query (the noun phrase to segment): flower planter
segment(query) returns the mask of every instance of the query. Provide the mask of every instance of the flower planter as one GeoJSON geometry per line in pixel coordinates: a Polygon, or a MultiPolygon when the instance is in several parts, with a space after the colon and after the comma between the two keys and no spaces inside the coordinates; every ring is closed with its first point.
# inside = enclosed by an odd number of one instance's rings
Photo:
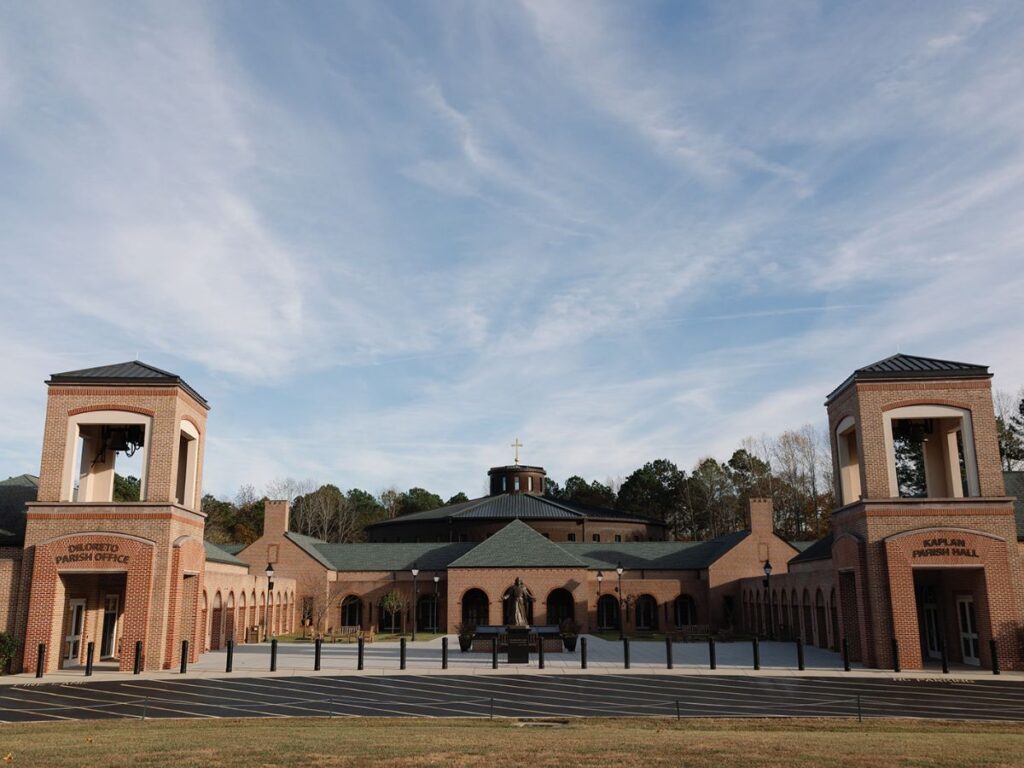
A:
{"type": "Polygon", "coordinates": [[[471,647],[473,638],[470,636],[462,636],[460,635],[458,639],[459,643],[459,647],[461,652],[468,652],[471,647]]]}
{"type": "Polygon", "coordinates": [[[566,651],[571,652],[575,652],[578,638],[575,634],[570,636],[563,636],[562,638],[564,647],[566,651]]]}

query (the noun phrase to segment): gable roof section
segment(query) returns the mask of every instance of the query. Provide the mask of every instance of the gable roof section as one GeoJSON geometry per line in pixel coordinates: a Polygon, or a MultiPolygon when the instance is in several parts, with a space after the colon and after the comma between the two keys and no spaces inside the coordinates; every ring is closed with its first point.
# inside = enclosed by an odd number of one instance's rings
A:
{"type": "Polygon", "coordinates": [[[403,523],[452,519],[503,519],[556,520],[593,519],[635,521],[659,525],[665,525],[659,521],[619,511],[573,504],[527,493],[502,493],[452,505],[401,516],[373,524],[367,528],[380,528],[403,523]]]}
{"type": "Polygon", "coordinates": [[[336,571],[407,571],[415,566],[422,571],[444,570],[454,561],[478,545],[471,542],[449,543],[364,543],[342,544],[319,543],[314,546],[319,554],[336,571]]]}
{"type": "Polygon", "coordinates": [[[565,542],[557,545],[581,560],[591,569],[613,570],[620,564],[627,570],[701,570],[707,568],[749,535],[749,531],[739,531],[701,542],[565,542]]]}
{"type": "Polygon", "coordinates": [[[450,568],[587,568],[586,564],[568,551],[540,534],[520,520],[514,520],[499,531],[449,564],[450,568]]]}
{"type": "Polygon", "coordinates": [[[312,537],[289,531],[284,534],[285,538],[289,540],[321,565],[329,569],[334,569],[333,564],[320,553],[317,547],[328,543],[312,537]]]}
{"type": "Polygon", "coordinates": [[[239,566],[248,567],[248,564],[239,559],[232,554],[212,543],[204,539],[205,559],[209,562],[213,562],[239,566]]]}
{"type": "Polygon", "coordinates": [[[202,404],[208,407],[208,402],[179,376],[138,360],[52,374],[47,384],[134,384],[140,386],[180,386],[202,404]]]}
{"type": "Polygon", "coordinates": [[[961,362],[903,354],[897,354],[856,370],[826,397],[826,404],[853,381],[870,380],[937,379],[992,378],[987,366],[961,362]]]}
{"type": "Polygon", "coordinates": [[[815,542],[788,561],[790,565],[798,563],[831,559],[832,555],[832,547],[835,535],[831,532],[815,542]]]}

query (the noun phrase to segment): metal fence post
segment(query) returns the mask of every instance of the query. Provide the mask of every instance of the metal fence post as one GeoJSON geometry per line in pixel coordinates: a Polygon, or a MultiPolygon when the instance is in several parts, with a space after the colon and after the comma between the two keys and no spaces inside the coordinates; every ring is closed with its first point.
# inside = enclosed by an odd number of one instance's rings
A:
{"type": "Polygon", "coordinates": [[[990,649],[992,672],[993,675],[1000,675],[1000,670],[998,652],[997,642],[995,638],[990,638],[990,649]]]}
{"type": "Polygon", "coordinates": [[[799,636],[796,640],[796,644],[798,665],[798,670],[803,671],[805,670],[805,662],[803,641],[799,636]]]}
{"type": "Polygon", "coordinates": [[[226,673],[231,673],[233,670],[234,641],[230,639],[226,641],[226,664],[225,669],[226,673]]]}
{"type": "Polygon", "coordinates": [[[666,656],[666,669],[673,669],[673,650],[671,637],[666,636],[665,640],[666,656]]]}
{"type": "Polygon", "coordinates": [[[844,667],[844,671],[848,672],[851,671],[848,639],[845,636],[842,640],[842,654],[844,667]]]}
{"type": "Polygon", "coordinates": [[[87,643],[86,654],[86,659],[85,676],[92,676],[93,672],[94,650],[94,642],[90,641],[87,643]]]}
{"type": "Polygon", "coordinates": [[[360,637],[357,640],[357,670],[363,671],[364,667],[364,652],[365,642],[364,638],[360,637]]]}
{"type": "Polygon", "coordinates": [[[189,649],[189,641],[186,639],[181,641],[181,648],[179,672],[181,674],[186,674],[187,670],[189,649]]]}
{"type": "Polygon", "coordinates": [[[708,640],[709,662],[709,668],[714,671],[717,667],[715,638],[709,636],[708,640]]]}
{"type": "Polygon", "coordinates": [[[492,637],[491,643],[492,657],[492,669],[498,669],[498,644],[497,637],[492,637]]]}
{"type": "Polygon", "coordinates": [[[630,666],[630,649],[629,638],[623,638],[623,654],[624,668],[629,670],[630,666]]]}
{"type": "Polygon", "coordinates": [[[400,640],[400,669],[405,671],[406,667],[406,638],[402,637],[400,640]]]}
{"type": "Polygon", "coordinates": [[[897,673],[901,671],[899,648],[898,638],[894,637],[891,640],[893,663],[893,671],[897,673]]]}
{"type": "Polygon", "coordinates": [[[271,640],[271,646],[270,669],[271,672],[275,672],[277,669],[277,659],[278,641],[276,637],[271,640]]]}
{"type": "Polygon", "coordinates": [[[448,669],[448,637],[446,636],[442,638],[442,656],[441,663],[442,669],[448,669]]]}
{"type": "Polygon", "coordinates": [[[143,644],[142,640],[137,640],[135,643],[135,656],[134,661],[133,674],[137,675],[141,673],[143,665],[143,644]]]}
{"type": "Polygon", "coordinates": [[[753,659],[753,670],[760,670],[760,664],[759,641],[757,637],[754,637],[752,641],[753,659]]]}
{"type": "Polygon", "coordinates": [[[537,642],[538,656],[538,669],[545,669],[545,661],[543,643],[543,637],[538,636],[537,642]]]}
{"type": "Polygon", "coordinates": [[[581,665],[581,669],[587,669],[587,640],[586,635],[580,638],[581,657],[580,655],[581,665]]]}
{"type": "Polygon", "coordinates": [[[314,644],[315,651],[314,658],[314,671],[321,671],[322,649],[322,638],[316,637],[314,644]]]}
{"type": "Polygon", "coordinates": [[[37,650],[37,656],[35,678],[42,678],[44,673],[45,665],[46,643],[39,643],[37,650]]]}

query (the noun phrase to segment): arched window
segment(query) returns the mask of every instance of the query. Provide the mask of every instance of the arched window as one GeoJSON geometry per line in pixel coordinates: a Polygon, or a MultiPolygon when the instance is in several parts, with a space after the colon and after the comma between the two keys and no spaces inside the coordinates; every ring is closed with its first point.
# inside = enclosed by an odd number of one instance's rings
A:
{"type": "Polygon", "coordinates": [[[830,606],[830,614],[832,630],[832,646],[833,650],[839,650],[840,646],[840,639],[838,613],[836,602],[836,592],[833,586],[831,593],[829,602],[830,606]]]}
{"type": "Polygon", "coordinates": [[[890,497],[902,497],[956,498],[980,495],[971,413],[967,409],[950,406],[925,404],[901,407],[883,413],[883,434],[887,453],[890,497]]]}
{"type": "Polygon", "coordinates": [[[806,645],[814,645],[814,632],[812,616],[812,606],[809,592],[806,588],[803,593],[803,610],[804,640],[806,645]]]}
{"type": "Polygon", "coordinates": [[[222,648],[223,626],[223,610],[221,593],[219,591],[215,593],[213,601],[213,607],[211,615],[210,640],[210,650],[216,650],[222,648]]]}
{"type": "Polygon", "coordinates": [[[358,597],[354,595],[349,595],[343,599],[341,604],[340,625],[361,627],[362,623],[363,601],[358,597]]]}
{"type": "Polygon", "coordinates": [[[696,604],[693,598],[687,594],[681,594],[674,600],[674,623],[677,628],[697,624],[697,619],[696,604]]]}
{"type": "Polygon", "coordinates": [[[610,630],[619,628],[619,609],[618,600],[613,596],[609,594],[604,594],[599,597],[597,604],[597,626],[599,630],[610,630]]]}
{"type": "Polygon", "coordinates": [[[852,416],[848,416],[839,423],[835,432],[836,455],[838,460],[839,468],[840,504],[845,505],[859,501],[862,493],[861,484],[859,450],[857,438],[856,422],[852,416]]]}
{"type": "Polygon", "coordinates": [[[475,588],[467,591],[462,598],[462,623],[474,626],[483,626],[489,624],[489,598],[482,590],[475,588]]]}
{"type": "Polygon", "coordinates": [[[800,636],[801,624],[798,595],[795,589],[791,593],[792,629],[792,635],[794,639],[798,638],[800,636]]]}
{"type": "Polygon", "coordinates": [[[235,618],[235,600],[233,592],[229,592],[226,603],[225,610],[225,627],[224,636],[226,640],[235,640],[236,623],[235,618]]]}
{"type": "Polygon", "coordinates": [[[646,594],[641,596],[636,600],[635,613],[635,626],[637,630],[644,631],[652,631],[657,630],[658,625],[657,606],[657,602],[653,596],[646,594]]]}
{"type": "Polygon", "coordinates": [[[551,591],[548,595],[546,604],[547,616],[547,624],[558,626],[567,619],[574,619],[574,600],[572,594],[567,590],[563,588],[558,588],[551,591]]]}
{"type": "Polygon", "coordinates": [[[781,607],[781,627],[783,637],[789,637],[790,626],[788,598],[787,593],[783,590],[780,597],[781,607]]]}
{"type": "Polygon", "coordinates": [[[817,645],[822,648],[828,648],[828,625],[825,602],[823,594],[820,588],[816,592],[815,603],[818,641],[817,645]]]}

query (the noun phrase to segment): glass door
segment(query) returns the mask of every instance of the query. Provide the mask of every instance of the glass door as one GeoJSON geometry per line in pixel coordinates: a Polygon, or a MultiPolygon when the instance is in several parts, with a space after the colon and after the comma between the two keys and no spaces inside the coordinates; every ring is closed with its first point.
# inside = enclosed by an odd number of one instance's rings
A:
{"type": "Polygon", "coordinates": [[[958,597],[957,602],[960,634],[961,648],[964,663],[980,667],[979,646],[979,636],[977,628],[976,612],[973,597],[958,597]]]}
{"type": "Polygon", "coordinates": [[[84,618],[86,603],[85,599],[73,599],[69,601],[70,616],[68,626],[68,633],[65,638],[66,651],[64,661],[64,667],[79,666],[84,625],[84,618]]]}
{"type": "Polygon", "coordinates": [[[115,594],[105,596],[103,623],[102,626],[100,658],[113,658],[117,656],[116,647],[117,630],[119,607],[119,595],[115,594]]]}

